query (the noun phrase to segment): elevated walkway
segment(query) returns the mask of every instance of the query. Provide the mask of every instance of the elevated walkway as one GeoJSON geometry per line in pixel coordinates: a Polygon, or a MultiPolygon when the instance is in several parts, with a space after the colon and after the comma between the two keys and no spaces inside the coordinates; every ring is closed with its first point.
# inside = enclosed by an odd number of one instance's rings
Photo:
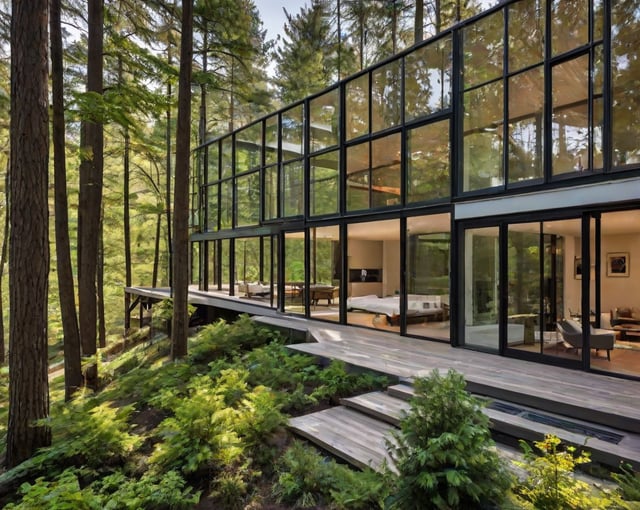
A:
{"type": "MultiPolygon", "coordinates": [[[[365,414],[367,423],[371,420],[379,421],[386,432],[397,425],[402,412],[408,408],[407,400],[412,394],[411,380],[416,377],[427,376],[435,369],[444,372],[453,369],[464,375],[469,392],[489,400],[486,410],[494,433],[503,446],[516,443],[518,439],[537,440],[554,433],[565,442],[592,451],[592,459],[614,470],[623,461],[640,470],[640,386],[638,382],[513,359],[452,347],[446,344],[402,337],[394,334],[302,319],[255,317],[258,322],[283,330],[307,341],[289,346],[292,350],[313,355],[322,360],[338,359],[353,367],[365,368],[397,378],[403,383],[392,387],[385,394],[372,394],[345,400],[343,404],[350,412],[328,410],[317,416],[293,418],[291,422],[292,429],[310,439],[313,432],[322,435],[327,426],[335,436],[322,446],[335,453],[340,442],[358,437],[378,454],[367,461],[366,454],[342,457],[356,465],[380,465],[385,457],[381,456],[380,430],[355,426],[354,412],[365,414]],[[346,425],[338,426],[342,419],[346,425]]],[[[359,449],[351,445],[352,454],[359,449]]]]}

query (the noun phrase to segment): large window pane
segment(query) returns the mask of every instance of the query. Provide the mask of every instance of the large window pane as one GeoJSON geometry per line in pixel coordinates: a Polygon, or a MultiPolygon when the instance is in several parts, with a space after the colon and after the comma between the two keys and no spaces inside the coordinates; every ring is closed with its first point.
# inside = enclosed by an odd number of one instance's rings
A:
{"type": "Polygon", "coordinates": [[[339,226],[332,226],[310,229],[311,252],[309,297],[312,317],[324,320],[339,321],[339,292],[342,279],[342,261],[340,235],[339,226]]]}
{"type": "Polygon", "coordinates": [[[253,173],[236,178],[236,202],[237,206],[236,211],[236,222],[237,226],[242,226],[257,225],[259,222],[260,200],[260,187],[259,172],[251,172],[253,173]]]}
{"type": "Polygon", "coordinates": [[[229,179],[221,182],[220,189],[221,189],[220,206],[220,228],[225,229],[232,228],[233,198],[233,180],[229,179]]]}
{"type": "Polygon", "coordinates": [[[508,141],[509,167],[508,175],[510,183],[534,179],[541,179],[543,175],[543,137],[544,91],[543,68],[539,67],[514,76],[509,79],[509,121],[508,125],[509,133],[508,141]]]}
{"type": "Polygon", "coordinates": [[[411,203],[450,197],[450,148],[449,119],[419,127],[407,132],[407,202],[411,203]]]}
{"type": "Polygon", "coordinates": [[[327,214],[336,214],[339,210],[338,206],[339,194],[339,151],[333,151],[310,158],[310,214],[313,216],[327,214]]]}
{"type": "Polygon", "coordinates": [[[449,213],[427,216],[407,218],[406,257],[407,321],[407,330],[410,334],[445,340],[449,339],[450,334],[449,321],[450,272],[451,238],[449,213]]]}
{"type": "Polygon", "coordinates": [[[294,161],[294,162],[283,165],[281,194],[282,200],[282,213],[283,217],[301,215],[304,213],[304,202],[303,198],[304,194],[303,179],[304,172],[303,171],[304,167],[302,161],[294,161]]]}
{"type": "Polygon", "coordinates": [[[640,50],[638,42],[638,35],[640,28],[640,11],[637,0],[618,0],[612,3],[612,25],[611,29],[612,45],[612,63],[611,67],[613,92],[612,105],[612,127],[613,161],[614,166],[637,165],[640,161],[640,114],[640,70],[638,54],[640,50]]]}
{"type": "Polygon", "coordinates": [[[413,51],[405,57],[405,120],[407,121],[436,112],[443,109],[449,108],[451,99],[451,38],[447,37],[413,51]]]}
{"type": "Polygon", "coordinates": [[[371,180],[372,199],[371,207],[380,207],[400,204],[400,196],[401,170],[400,166],[401,156],[401,143],[400,134],[398,133],[372,141],[371,180]]]}
{"type": "Polygon", "coordinates": [[[503,185],[503,138],[502,134],[503,124],[503,91],[502,82],[496,82],[464,93],[464,143],[463,191],[470,191],[503,185]]]}
{"type": "Polygon", "coordinates": [[[544,57],[545,13],[545,2],[541,0],[524,0],[509,6],[509,25],[508,29],[509,45],[509,71],[512,72],[542,62],[544,57]]]}
{"type": "Polygon", "coordinates": [[[501,76],[503,69],[503,48],[504,18],[502,10],[481,19],[467,27],[463,31],[464,71],[464,87],[466,88],[492,80],[501,76]]]}
{"type": "Polygon", "coordinates": [[[571,172],[581,172],[588,168],[589,162],[589,119],[588,112],[589,66],[589,59],[588,54],[555,66],[552,71],[552,108],[553,174],[557,175],[571,172]]]}
{"type": "Polygon", "coordinates": [[[557,55],[571,50],[588,43],[589,39],[589,8],[590,0],[552,0],[551,5],[552,55],[557,55]]]}
{"type": "Polygon", "coordinates": [[[401,60],[396,60],[379,68],[372,72],[372,84],[371,99],[372,109],[371,116],[372,132],[378,131],[401,124],[401,87],[402,83],[401,76],[401,60]]]}
{"type": "Polygon", "coordinates": [[[208,164],[206,180],[207,183],[213,182],[219,179],[220,171],[219,151],[219,147],[217,141],[207,147],[208,155],[208,164]]]}
{"type": "Polygon", "coordinates": [[[499,317],[499,231],[497,227],[470,229],[465,231],[464,246],[464,305],[463,309],[464,317],[464,343],[497,351],[499,347],[499,333],[498,329],[499,317]]]}
{"type": "Polygon", "coordinates": [[[264,217],[266,220],[278,218],[278,166],[272,166],[266,168],[264,172],[264,217]]]}
{"type": "Polygon", "coordinates": [[[314,152],[319,150],[337,145],[339,142],[339,115],[340,111],[339,102],[339,89],[334,89],[310,101],[310,151],[314,152]]]}
{"type": "Polygon", "coordinates": [[[259,167],[262,162],[262,124],[258,123],[252,125],[237,132],[235,137],[236,151],[236,174],[259,167]]]}
{"type": "Polygon", "coordinates": [[[282,143],[282,160],[285,161],[298,158],[302,155],[304,146],[303,122],[304,118],[303,113],[303,105],[301,104],[282,113],[281,121],[282,143]]]}
{"type": "Polygon", "coordinates": [[[369,152],[370,144],[367,142],[355,146],[347,147],[346,178],[347,210],[350,211],[360,210],[369,208],[369,152]]]}
{"type": "Polygon", "coordinates": [[[219,185],[210,185],[206,187],[207,212],[206,231],[218,231],[218,217],[219,219],[218,201],[219,185]]]}
{"type": "Polygon", "coordinates": [[[369,75],[365,74],[348,82],[345,87],[346,103],[346,139],[349,140],[365,134],[369,133],[369,75]]]}
{"type": "Polygon", "coordinates": [[[284,308],[287,312],[304,313],[304,299],[305,272],[306,262],[304,244],[304,232],[291,232],[285,234],[284,261],[284,308]]]}
{"type": "Polygon", "coordinates": [[[265,124],[265,165],[269,165],[277,163],[278,159],[278,117],[275,115],[266,119],[265,124]]]}
{"type": "Polygon", "coordinates": [[[231,135],[222,140],[221,145],[221,178],[225,178],[229,177],[233,175],[233,141],[231,135]]]}

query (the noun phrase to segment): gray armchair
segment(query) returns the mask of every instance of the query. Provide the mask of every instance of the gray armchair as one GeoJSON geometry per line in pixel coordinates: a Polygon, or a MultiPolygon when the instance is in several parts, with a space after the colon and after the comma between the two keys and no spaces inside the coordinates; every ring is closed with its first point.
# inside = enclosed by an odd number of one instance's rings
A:
{"type": "MultiPolygon", "coordinates": [[[[564,342],[569,346],[576,349],[582,349],[582,329],[581,324],[573,320],[567,320],[563,319],[557,323],[557,328],[564,342]]],[[[590,347],[597,351],[602,349],[607,351],[607,358],[610,362],[610,350],[614,349],[615,337],[615,332],[607,330],[594,328],[590,326],[590,347]]]]}

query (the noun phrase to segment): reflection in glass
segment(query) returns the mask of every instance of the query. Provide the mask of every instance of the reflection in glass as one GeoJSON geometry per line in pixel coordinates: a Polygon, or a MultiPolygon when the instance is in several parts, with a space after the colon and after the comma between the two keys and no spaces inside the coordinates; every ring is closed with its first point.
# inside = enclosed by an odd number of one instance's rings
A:
{"type": "Polygon", "coordinates": [[[207,171],[206,182],[209,183],[213,182],[219,179],[220,168],[219,155],[219,150],[218,143],[213,143],[207,147],[208,155],[208,166],[207,171]]]}
{"type": "Polygon", "coordinates": [[[509,37],[509,72],[513,72],[526,67],[542,62],[544,57],[545,13],[545,2],[541,0],[526,0],[509,5],[509,25],[508,29],[509,37]]]}
{"type": "Polygon", "coordinates": [[[464,344],[495,350],[499,350],[499,333],[498,329],[499,315],[499,296],[498,292],[500,259],[499,254],[499,232],[498,227],[488,227],[466,230],[464,240],[464,319],[464,344]]]}
{"type": "Polygon", "coordinates": [[[339,188],[339,151],[333,151],[328,153],[324,153],[310,158],[310,214],[313,216],[327,214],[333,214],[338,212],[339,188]]]}
{"type": "Polygon", "coordinates": [[[451,253],[450,214],[445,214],[426,216],[407,218],[406,262],[407,318],[409,333],[427,337],[448,340],[450,335],[449,321],[450,295],[450,257],[451,253]],[[412,321],[412,313],[415,317],[412,321]]]}
{"type": "Polygon", "coordinates": [[[303,128],[304,116],[303,103],[284,112],[281,117],[282,149],[282,160],[285,161],[292,159],[299,158],[303,154],[304,140],[303,128]]]}
{"type": "Polygon", "coordinates": [[[260,185],[259,172],[255,171],[252,173],[236,178],[236,226],[244,226],[257,225],[259,221],[260,203],[260,185]]]}
{"type": "Polygon", "coordinates": [[[509,131],[508,140],[509,162],[508,178],[510,183],[533,179],[541,179],[543,175],[543,140],[544,90],[543,67],[538,67],[528,71],[514,76],[509,79],[509,118],[508,127],[509,131]]]}
{"type": "Polygon", "coordinates": [[[369,208],[369,142],[365,142],[354,146],[347,147],[346,158],[346,182],[347,210],[352,211],[365,209],[369,208]]]}
{"type": "Polygon", "coordinates": [[[236,149],[235,160],[236,174],[259,167],[262,162],[262,123],[256,123],[237,132],[235,138],[236,149]]]}
{"type": "Polygon", "coordinates": [[[221,141],[221,178],[225,178],[233,176],[233,143],[232,136],[228,136],[221,141]]]}
{"type": "Polygon", "coordinates": [[[551,39],[552,55],[557,55],[569,51],[586,44],[589,42],[589,8],[590,0],[551,0],[551,27],[552,35],[551,39]]]}
{"type": "Polygon", "coordinates": [[[219,215],[218,206],[218,195],[219,187],[216,183],[216,185],[210,185],[206,187],[207,212],[206,229],[208,231],[218,231],[218,219],[219,215]]]}
{"type": "Polygon", "coordinates": [[[464,148],[463,173],[463,191],[469,191],[498,186],[503,184],[503,91],[502,82],[495,82],[464,93],[464,137],[463,144],[464,148]]]}
{"type": "Polygon", "coordinates": [[[450,107],[451,95],[451,37],[446,37],[426,46],[417,49],[405,57],[405,121],[415,119],[450,107]]]}
{"type": "Polygon", "coordinates": [[[398,133],[374,140],[371,144],[372,149],[371,153],[372,157],[371,164],[371,207],[380,207],[400,204],[400,193],[401,173],[400,169],[401,155],[401,143],[400,134],[398,133]]]}
{"type": "Polygon", "coordinates": [[[266,167],[264,171],[264,186],[263,190],[264,202],[264,219],[266,220],[278,218],[278,167],[276,166],[266,167]]]}
{"type": "Polygon", "coordinates": [[[309,104],[310,114],[310,150],[312,153],[322,149],[337,145],[339,141],[339,115],[340,111],[339,102],[339,89],[336,88],[322,95],[311,100],[309,104]]]}
{"type": "Polygon", "coordinates": [[[282,205],[282,217],[302,215],[304,212],[304,190],[303,183],[304,167],[302,161],[296,161],[283,165],[282,172],[282,185],[281,189],[282,205]]]}
{"type": "Polygon", "coordinates": [[[552,105],[553,175],[573,172],[581,172],[589,168],[589,119],[588,112],[589,66],[589,55],[584,55],[575,59],[559,64],[552,69],[552,105]]]}
{"type": "Polygon", "coordinates": [[[276,114],[267,118],[265,124],[265,164],[268,165],[277,163],[278,159],[278,118],[276,114]]]}
{"type": "Polygon", "coordinates": [[[220,199],[220,229],[228,229],[232,227],[233,199],[233,179],[228,179],[221,182],[220,185],[221,194],[220,199]]]}
{"type": "Polygon", "coordinates": [[[345,84],[345,94],[346,110],[345,114],[346,126],[346,139],[349,140],[369,133],[369,75],[365,74],[357,78],[355,78],[345,84]]]}
{"type": "Polygon", "coordinates": [[[498,11],[493,14],[479,20],[463,29],[464,75],[464,89],[498,78],[502,75],[504,58],[503,51],[504,16],[502,11],[498,11]]]}
{"type": "Polygon", "coordinates": [[[339,321],[339,290],[341,282],[342,261],[339,229],[337,225],[310,229],[310,236],[311,250],[309,299],[312,306],[311,315],[320,319],[335,321],[339,321]]]}
{"type": "Polygon", "coordinates": [[[371,75],[372,79],[371,102],[372,109],[371,116],[371,131],[376,132],[391,127],[399,125],[401,121],[401,97],[402,75],[401,60],[397,59],[374,70],[371,75]]]}
{"type": "Polygon", "coordinates": [[[640,163],[640,117],[638,113],[640,109],[640,68],[637,64],[638,60],[638,32],[640,28],[640,13],[637,0],[618,0],[612,3],[612,26],[611,30],[612,46],[611,66],[613,95],[612,102],[612,129],[613,165],[619,167],[640,163]]]}
{"type": "Polygon", "coordinates": [[[406,156],[407,164],[407,202],[411,203],[450,197],[450,148],[449,119],[429,124],[407,131],[407,152],[406,156]]]}
{"type": "Polygon", "coordinates": [[[305,271],[306,262],[304,244],[304,232],[290,232],[285,234],[284,245],[284,294],[283,298],[285,312],[304,313],[304,286],[306,278],[305,271]]]}
{"type": "MultiPolygon", "coordinates": [[[[260,258],[261,250],[261,237],[251,237],[249,238],[240,238],[235,240],[235,280],[236,284],[251,283],[263,283],[262,280],[263,273],[262,268],[262,262],[260,258]]],[[[258,289],[257,295],[267,293],[267,285],[258,289]]],[[[248,291],[248,287],[243,290],[241,286],[238,295],[242,295],[248,291]]]]}

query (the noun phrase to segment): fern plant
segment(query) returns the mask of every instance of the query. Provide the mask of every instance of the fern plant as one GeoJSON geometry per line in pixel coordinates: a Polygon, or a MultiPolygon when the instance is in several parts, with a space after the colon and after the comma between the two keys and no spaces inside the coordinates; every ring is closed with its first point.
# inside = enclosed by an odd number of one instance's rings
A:
{"type": "Polygon", "coordinates": [[[398,476],[394,494],[388,498],[387,505],[394,509],[457,509],[478,508],[500,502],[505,496],[512,483],[512,479],[504,463],[496,452],[490,434],[488,417],[482,412],[483,403],[465,390],[465,382],[461,374],[451,370],[443,377],[436,370],[428,377],[414,380],[415,395],[412,399],[410,411],[401,421],[401,428],[388,443],[389,452],[396,465],[398,476]]]}

